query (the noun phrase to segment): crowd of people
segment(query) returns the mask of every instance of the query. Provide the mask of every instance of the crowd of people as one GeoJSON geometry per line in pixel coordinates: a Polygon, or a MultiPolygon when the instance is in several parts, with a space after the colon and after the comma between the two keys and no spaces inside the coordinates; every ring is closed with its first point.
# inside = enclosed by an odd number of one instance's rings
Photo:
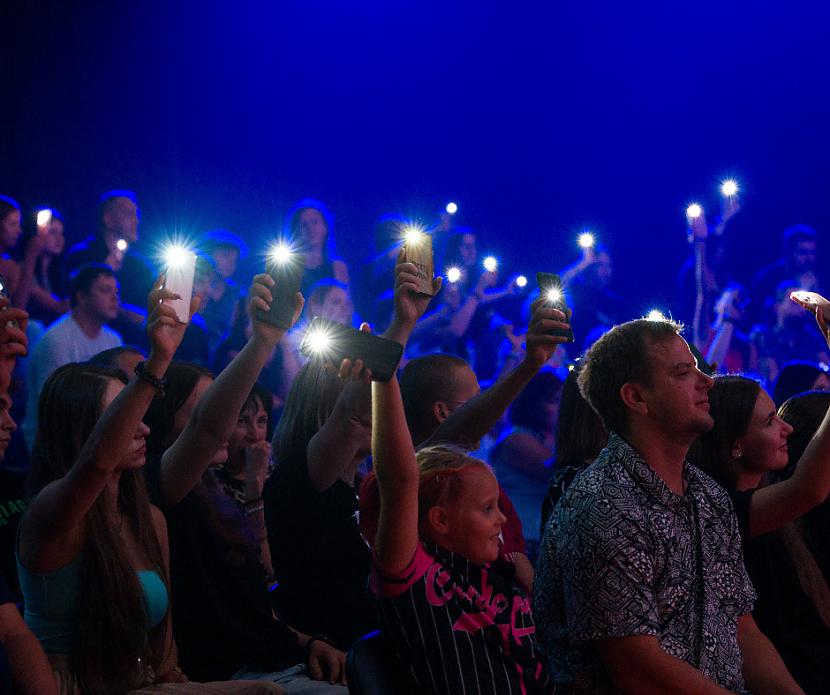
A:
{"type": "Polygon", "coordinates": [[[690,256],[679,272],[676,311],[688,328],[663,315],[632,317],[614,286],[611,250],[586,238],[579,262],[558,270],[557,298],[522,277],[502,277],[496,259],[481,257],[476,232],[445,213],[429,231],[436,273],[431,282],[411,256],[405,218],[387,214],[376,223],[374,255],[355,268],[337,256],[332,215],[319,200],[301,199],[287,216],[284,238],[303,267],[296,295],[278,287],[286,278],[246,266],[261,261],[241,236],[216,229],[197,238],[193,290],[184,321],[163,264],[140,242],[138,198],[117,189],[100,198],[96,233],[67,249],[64,218],[55,210],[28,213],[13,199],[0,195],[0,638],[0,687],[33,694],[204,693],[403,693],[822,693],[830,676],[830,552],[826,531],[830,481],[830,310],[816,265],[817,233],[800,224],[783,232],[783,258],[741,285],[723,259],[724,235],[740,207],[734,194],[711,225],[702,213],[687,217],[690,256]],[[302,349],[315,317],[379,335],[403,349],[394,377],[381,381],[357,352],[335,362],[302,349]],[[272,303],[291,318],[284,327],[267,320],[272,303]]]}

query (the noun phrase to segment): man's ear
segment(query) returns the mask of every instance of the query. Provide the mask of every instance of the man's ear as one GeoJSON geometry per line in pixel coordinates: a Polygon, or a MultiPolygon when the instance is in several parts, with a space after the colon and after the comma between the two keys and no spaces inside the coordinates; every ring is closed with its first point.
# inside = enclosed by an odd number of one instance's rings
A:
{"type": "Polygon", "coordinates": [[[648,405],[645,398],[642,386],[633,382],[626,382],[620,389],[620,396],[625,406],[638,414],[644,415],[648,415],[648,405]]]}
{"type": "Polygon", "coordinates": [[[427,518],[430,526],[435,532],[441,535],[447,534],[449,530],[448,515],[446,510],[444,507],[436,505],[429,509],[427,513],[427,518]]]}
{"type": "Polygon", "coordinates": [[[442,423],[450,414],[450,410],[446,403],[442,401],[437,401],[433,403],[432,409],[434,418],[437,422],[442,423]]]}

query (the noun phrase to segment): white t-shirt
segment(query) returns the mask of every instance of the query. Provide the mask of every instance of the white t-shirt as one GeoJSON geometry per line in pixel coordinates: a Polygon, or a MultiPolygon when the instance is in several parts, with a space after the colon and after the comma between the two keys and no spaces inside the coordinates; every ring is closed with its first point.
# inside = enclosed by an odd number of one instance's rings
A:
{"type": "Polygon", "coordinates": [[[52,324],[37,343],[32,351],[29,361],[27,380],[27,404],[26,415],[22,427],[25,440],[30,452],[36,435],[38,401],[41,390],[48,377],[59,367],[72,362],[83,362],[102,351],[123,345],[121,335],[104,325],[96,338],[89,338],[69,313],[52,324]]]}

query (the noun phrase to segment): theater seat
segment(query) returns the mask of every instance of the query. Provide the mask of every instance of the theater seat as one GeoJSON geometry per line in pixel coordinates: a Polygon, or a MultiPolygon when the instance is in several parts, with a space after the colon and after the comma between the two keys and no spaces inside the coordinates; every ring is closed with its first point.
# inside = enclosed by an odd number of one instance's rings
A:
{"type": "Polygon", "coordinates": [[[355,641],[347,654],[346,665],[349,695],[417,695],[417,687],[410,676],[404,669],[391,649],[382,638],[380,632],[376,631],[355,641]]]}

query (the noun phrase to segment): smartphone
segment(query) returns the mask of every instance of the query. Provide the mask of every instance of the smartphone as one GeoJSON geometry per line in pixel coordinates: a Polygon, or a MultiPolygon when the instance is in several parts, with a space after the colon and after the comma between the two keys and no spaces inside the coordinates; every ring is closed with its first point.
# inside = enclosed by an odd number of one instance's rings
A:
{"type": "MultiPolygon", "coordinates": [[[[6,280],[2,274],[0,274],[0,298],[9,299],[6,280]]],[[[20,323],[16,320],[6,321],[6,326],[11,327],[18,328],[20,323]]],[[[9,303],[1,309],[4,311],[9,308],[9,303]]]]}
{"type": "Polygon", "coordinates": [[[170,304],[176,312],[177,320],[181,323],[188,323],[190,319],[190,307],[192,296],[196,262],[196,254],[190,251],[181,250],[176,252],[175,256],[168,259],[165,275],[165,288],[179,295],[180,299],[170,300],[170,304]]]}
{"type": "Polygon", "coordinates": [[[371,370],[373,380],[384,382],[389,380],[394,376],[403,352],[403,347],[397,342],[368,333],[321,318],[315,317],[309,325],[300,347],[301,353],[309,357],[321,357],[338,367],[343,359],[362,360],[366,368],[371,370]],[[326,335],[325,345],[320,345],[316,338],[321,333],[326,335]]]}
{"type": "Polygon", "coordinates": [[[434,295],[433,283],[434,275],[434,267],[432,238],[427,233],[420,233],[404,241],[404,259],[415,265],[418,278],[418,293],[430,296],[434,295]]]}
{"type": "Polygon", "coordinates": [[[295,310],[295,296],[300,289],[304,268],[301,255],[297,255],[280,262],[269,260],[266,266],[267,273],[271,276],[275,283],[270,289],[272,300],[268,312],[256,308],[255,315],[258,319],[275,326],[285,329],[291,328],[295,310]]]}
{"type": "Polygon", "coordinates": [[[50,224],[53,217],[53,213],[51,209],[41,209],[36,216],[36,221],[37,233],[40,235],[44,235],[48,233],[50,224]]]}
{"type": "MultiPolygon", "coordinates": [[[[552,292],[557,295],[554,299],[547,299],[550,305],[568,315],[568,309],[564,294],[560,277],[558,275],[544,272],[537,272],[536,275],[537,284],[539,288],[541,297],[546,298],[548,294],[552,292]]],[[[568,342],[575,343],[575,338],[570,324],[567,330],[559,329],[552,329],[549,333],[550,335],[566,337],[568,342]]]]}

